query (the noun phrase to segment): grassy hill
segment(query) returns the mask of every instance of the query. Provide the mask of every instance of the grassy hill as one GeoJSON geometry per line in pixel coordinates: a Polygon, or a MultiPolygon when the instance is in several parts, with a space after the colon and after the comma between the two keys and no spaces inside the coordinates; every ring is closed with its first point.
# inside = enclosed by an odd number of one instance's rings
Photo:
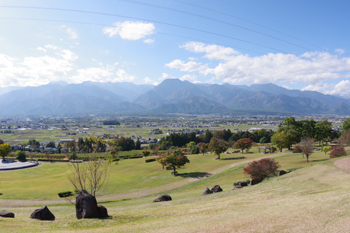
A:
{"type": "MultiPolygon", "coordinates": [[[[241,154],[230,154],[223,156],[226,160],[214,161],[212,155],[190,155],[191,163],[183,169],[179,170],[180,174],[203,171],[212,173],[210,177],[198,179],[191,177],[172,177],[169,171],[155,171],[157,164],[149,164],[138,162],[142,160],[123,160],[115,169],[122,171],[126,176],[117,182],[113,194],[100,197],[99,202],[108,208],[111,219],[90,219],[76,220],[74,206],[69,204],[54,204],[57,200],[31,202],[18,200],[14,201],[3,199],[10,188],[3,188],[6,180],[12,175],[12,181],[18,178],[20,172],[27,171],[33,175],[22,182],[27,184],[30,179],[39,181],[35,174],[35,169],[12,172],[1,173],[1,191],[5,195],[0,200],[0,206],[17,214],[15,219],[0,218],[0,225],[6,229],[10,229],[14,232],[51,232],[58,231],[73,232],[77,231],[82,232],[345,232],[349,231],[350,209],[350,174],[332,165],[334,160],[328,160],[329,156],[319,153],[312,154],[310,163],[306,163],[300,154],[282,153],[275,158],[280,164],[282,169],[301,167],[302,168],[283,176],[271,179],[257,185],[237,190],[232,190],[232,183],[247,178],[242,173],[242,169],[248,161],[265,155],[259,154],[245,154],[243,159],[229,159],[241,154]],[[56,215],[56,220],[52,222],[40,222],[28,218],[30,214],[36,207],[27,205],[41,205],[48,204],[49,209],[56,215]],[[199,196],[206,187],[212,188],[216,183],[223,187],[224,192],[205,196],[199,196]],[[172,196],[174,201],[162,203],[151,203],[155,198],[165,192],[172,196]],[[136,173],[137,179],[131,177],[127,178],[132,173],[136,173]],[[138,192],[139,196],[127,196],[138,192]],[[173,184],[166,188],[164,183],[173,184]],[[154,170],[154,174],[148,174],[150,170],[154,170]],[[125,179],[124,187],[120,182],[125,179]]],[[[25,196],[26,190],[13,184],[13,189],[25,196]]],[[[43,169],[47,168],[49,173],[54,173],[58,171],[49,171],[49,163],[38,168],[43,169]]]]}

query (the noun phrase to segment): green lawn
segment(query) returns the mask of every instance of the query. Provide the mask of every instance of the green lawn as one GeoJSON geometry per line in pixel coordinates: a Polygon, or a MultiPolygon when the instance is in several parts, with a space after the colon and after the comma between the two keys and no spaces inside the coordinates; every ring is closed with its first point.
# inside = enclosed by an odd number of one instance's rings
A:
{"type": "MultiPolygon", "coordinates": [[[[171,171],[162,169],[161,165],[157,162],[145,163],[145,158],[137,159],[128,159],[120,161],[119,164],[113,164],[111,168],[109,180],[107,188],[100,193],[102,200],[132,198],[150,195],[163,192],[179,192],[183,195],[191,195],[195,192],[199,192],[206,187],[211,187],[217,184],[221,185],[224,189],[231,189],[234,182],[250,178],[243,174],[243,168],[247,163],[260,158],[270,156],[279,156],[275,158],[280,164],[282,169],[296,168],[308,166],[322,161],[329,158],[329,155],[319,152],[312,154],[309,163],[299,154],[285,153],[287,152],[263,155],[263,154],[249,152],[243,154],[239,153],[221,154],[221,160],[214,160],[216,156],[212,154],[208,154],[188,155],[190,163],[178,170],[179,175],[175,177],[171,175],[171,171]]],[[[3,195],[0,198],[5,199],[48,200],[59,200],[57,193],[65,191],[74,191],[72,186],[67,179],[68,168],[68,164],[58,162],[56,163],[43,163],[39,166],[34,168],[14,171],[1,172],[0,191],[3,195]]],[[[254,147],[252,151],[257,150],[254,147]]]]}
{"type": "MultiPolygon", "coordinates": [[[[174,201],[162,203],[152,203],[153,199],[159,194],[131,200],[101,202],[108,210],[111,217],[107,219],[76,219],[74,206],[69,204],[57,205],[48,205],[49,209],[55,214],[56,220],[52,222],[39,221],[30,219],[30,214],[36,207],[11,207],[11,200],[5,203],[6,209],[17,214],[15,219],[0,218],[0,226],[8,231],[17,232],[56,232],[60,231],[69,232],[348,232],[350,217],[350,175],[334,166],[334,159],[323,160],[329,157],[321,153],[315,153],[310,158],[312,162],[306,163],[300,154],[284,154],[276,159],[282,165],[282,169],[290,167],[305,167],[284,176],[271,179],[260,184],[238,190],[231,190],[231,188],[224,188],[224,192],[205,196],[199,196],[206,186],[224,182],[238,178],[233,174],[242,172],[233,168],[204,179],[201,185],[191,184],[170,192],[174,201]]],[[[215,169],[211,164],[207,169],[215,169]]],[[[227,162],[225,161],[210,161],[214,162],[227,162]]]]}

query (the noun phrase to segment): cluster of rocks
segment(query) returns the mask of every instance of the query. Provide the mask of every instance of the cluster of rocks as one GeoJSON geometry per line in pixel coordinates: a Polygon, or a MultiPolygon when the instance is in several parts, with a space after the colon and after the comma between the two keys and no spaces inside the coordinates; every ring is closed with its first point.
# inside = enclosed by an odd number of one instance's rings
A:
{"type": "Polygon", "coordinates": [[[202,194],[200,195],[204,195],[220,192],[224,191],[223,190],[219,185],[215,185],[212,189],[206,188],[202,194]]]}
{"type": "MultiPolygon", "coordinates": [[[[77,219],[86,218],[105,218],[109,217],[107,209],[103,205],[98,205],[95,197],[82,189],[76,197],[76,215],[77,219]]],[[[54,221],[55,217],[53,213],[49,210],[47,206],[44,206],[35,210],[31,213],[30,218],[39,220],[43,220],[54,221]]],[[[0,217],[14,218],[16,214],[5,210],[0,211],[0,217]]]]}
{"type": "MultiPolygon", "coordinates": [[[[235,189],[239,189],[249,185],[247,181],[239,181],[241,182],[234,183],[234,187],[233,190],[235,189]]],[[[255,185],[261,182],[261,180],[252,179],[249,184],[252,186],[253,185],[255,185]]],[[[281,176],[285,174],[289,173],[289,172],[282,170],[278,172],[278,176],[281,176]]],[[[270,176],[272,177],[267,177],[270,178],[275,176],[270,176]]]]}

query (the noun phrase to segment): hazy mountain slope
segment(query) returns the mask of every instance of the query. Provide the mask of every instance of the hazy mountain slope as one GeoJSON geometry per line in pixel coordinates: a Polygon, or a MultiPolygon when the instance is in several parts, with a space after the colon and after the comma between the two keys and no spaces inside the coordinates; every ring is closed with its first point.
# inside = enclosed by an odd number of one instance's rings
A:
{"type": "Polygon", "coordinates": [[[208,97],[211,98],[209,94],[201,90],[198,86],[187,81],[181,81],[177,79],[166,79],[160,84],[151,90],[141,95],[133,101],[133,102],[141,105],[145,107],[150,109],[155,108],[163,104],[174,103],[182,99],[182,98],[186,98],[192,96],[208,97]]]}
{"type": "Polygon", "coordinates": [[[284,88],[274,84],[268,83],[270,84],[252,84],[249,89],[249,90],[257,92],[261,92],[262,91],[270,93],[275,95],[279,95],[281,94],[293,97],[306,98],[313,99],[319,101],[321,101],[327,104],[334,106],[338,105],[342,103],[350,104],[349,100],[330,95],[326,95],[315,91],[309,91],[291,90],[284,88]]]}
{"type": "Polygon", "coordinates": [[[131,111],[141,111],[144,109],[142,106],[135,104],[123,102],[123,98],[107,90],[94,86],[78,84],[62,85],[54,85],[50,84],[44,86],[23,88],[23,90],[18,90],[3,94],[0,100],[0,112],[4,115],[21,115],[66,114],[104,113],[110,112],[131,111]]]}
{"type": "Polygon", "coordinates": [[[198,114],[204,114],[219,113],[228,112],[229,110],[227,107],[216,102],[210,100],[204,97],[190,97],[183,99],[175,103],[169,104],[165,104],[158,107],[153,110],[154,113],[177,113],[198,114]]]}
{"type": "Polygon", "coordinates": [[[122,82],[114,82],[116,83],[108,82],[103,83],[99,82],[92,82],[88,81],[83,83],[83,84],[88,85],[99,87],[107,90],[119,96],[121,96],[127,101],[132,101],[139,96],[150,90],[154,88],[154,85],[146,84],[137,85],[132,83],[122,82]]]}

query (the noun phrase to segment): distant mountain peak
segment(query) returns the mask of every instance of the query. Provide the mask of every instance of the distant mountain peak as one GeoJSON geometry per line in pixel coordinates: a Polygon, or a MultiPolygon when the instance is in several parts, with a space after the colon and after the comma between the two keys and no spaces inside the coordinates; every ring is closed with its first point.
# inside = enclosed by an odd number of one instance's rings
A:
{"type": "Polygon", "coordinates": [[[67,82],[63,81],[52,81],[46,85],[59,85],[64,86],[69,85],[67,82]]]}

